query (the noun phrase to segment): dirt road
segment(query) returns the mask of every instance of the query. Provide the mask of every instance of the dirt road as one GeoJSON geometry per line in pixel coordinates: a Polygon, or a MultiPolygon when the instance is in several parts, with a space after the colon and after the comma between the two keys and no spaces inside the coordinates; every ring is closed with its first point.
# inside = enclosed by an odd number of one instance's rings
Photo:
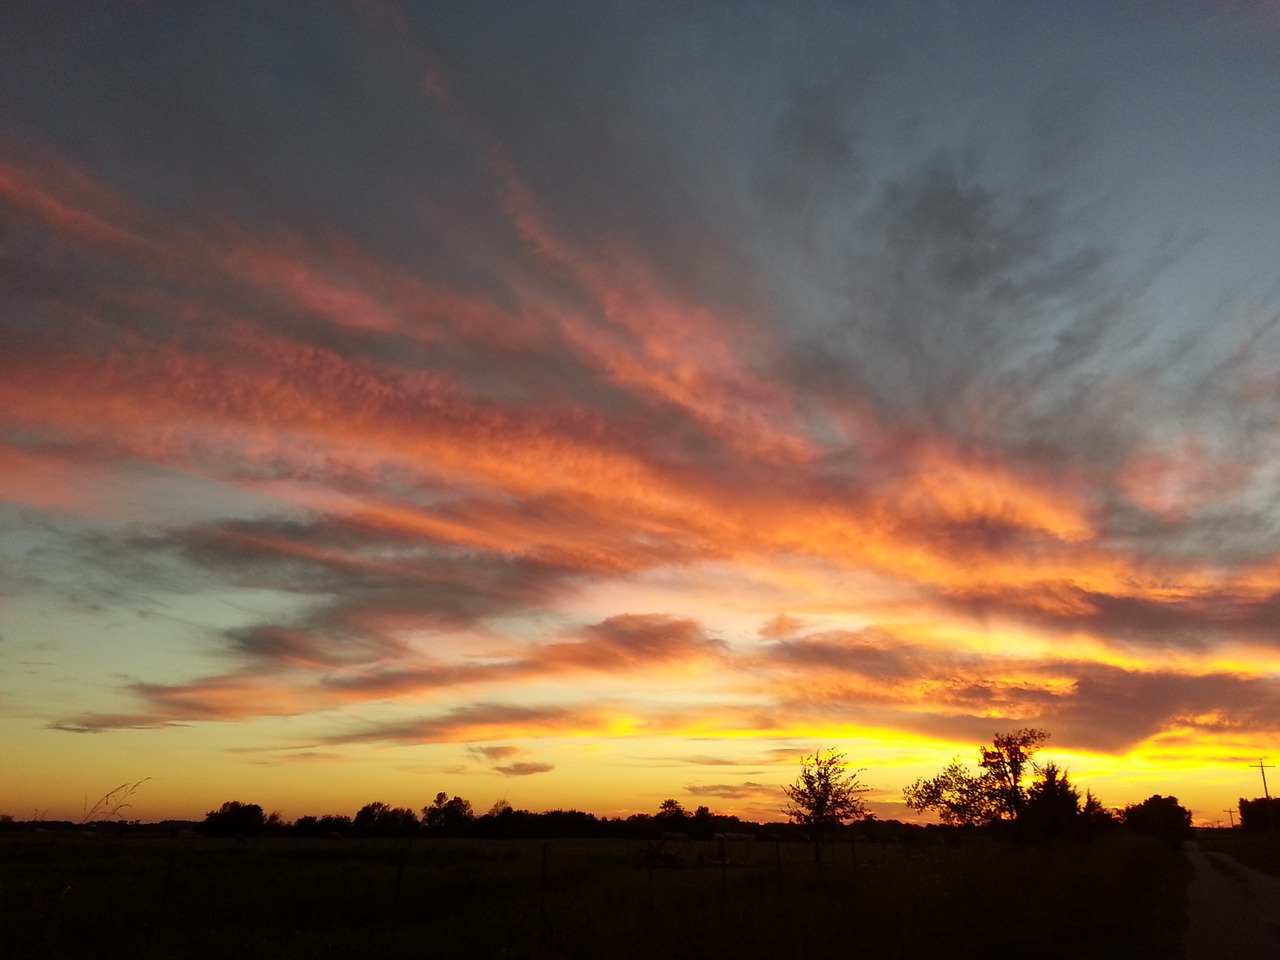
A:
{"type": "Polygon", "coordinates": [[[1188,920],[1184,943],[1186,960],[1280,960],[1280,880],[1247,867],[1234,858],[1220,853],[1205,853],[1194,843],[1188,843],[1186,849],[1195,873],[1188,890],[1188,920]]]}

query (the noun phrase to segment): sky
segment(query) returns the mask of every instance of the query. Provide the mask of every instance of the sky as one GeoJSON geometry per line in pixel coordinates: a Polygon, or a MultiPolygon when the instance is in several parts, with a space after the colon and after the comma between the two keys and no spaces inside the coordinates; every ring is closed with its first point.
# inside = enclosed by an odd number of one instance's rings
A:
{"type": "Polygon", "coordinates": [[[136,782],[129,819],[196,818],[232,798],[295,816],[353,812],[372,800],[419,809],[442,790],[474,804],[654,813],[663,799],[776,821],[802,755],[843,750],[879,817],[910,818],[900,790],[999,734],[1036,726],[1052,733],[1043,754],[1112,807],[1173,793],[1205,823],[1262,790],[1256,763],[1280,759],[1280,5],[1245,3],[422,3],[5,3],[0,11],[0,812],[78,820],[107,789],[136,782]]]}

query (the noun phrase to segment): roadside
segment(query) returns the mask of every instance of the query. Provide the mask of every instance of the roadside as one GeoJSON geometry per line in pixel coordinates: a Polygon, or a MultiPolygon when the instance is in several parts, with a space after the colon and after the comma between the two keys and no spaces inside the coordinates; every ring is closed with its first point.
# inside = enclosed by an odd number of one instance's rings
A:
{"type": "Polygon", "coordinates": [[[1187,925],[1184,937],[1185,960],[1219,960],[1225,956],[1235,960],[1276,960],[1280,955],[1280,880],[1251,868],[1227,854],[1202,851],[1194,841],[1184,846],[1194,872],[1187,890],[1187,925]]]}

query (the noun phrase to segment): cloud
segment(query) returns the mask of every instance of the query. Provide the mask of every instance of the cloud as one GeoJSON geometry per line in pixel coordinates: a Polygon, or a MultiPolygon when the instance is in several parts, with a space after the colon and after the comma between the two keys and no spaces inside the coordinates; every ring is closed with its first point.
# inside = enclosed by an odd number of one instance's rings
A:
{"type": "Polygon", "coordinates": [[[341,763],[349,759],[339,752],[316,750],[290,750],[255,748],[232,748],[232,752],[249,754],[253,762],[260,765],[275,765],[281,763],[314,764],[341,763]]]}
{"type": "Polygon", "coordinates": [[[491,770],[507,777],[530,776],[555,770],[555,764],[515,759],[525,754],[525,750],[509,745],[500,745],[487,747],[475,746],[468,747],[468,752],[489,762],[491,770]],[[499,761],[512,761],[506,763],[499,761]]]}
{"type": "Polygon", "coordinates": [[[492,768],[505,776],[529,776],[552,771],[556,768],[553,764],[534,762],[515,762],[507,765],[498,765],[492,768]]]}
{"type": "Polygon", "coordinates": [[[860,674],[869,678],[902,678],[915,676],[919,658],[926,657],[934,664],[938,664],[938,652],[915,649],[891,636],[877,631],[846,632],[832,631],[772,643],[764,648],[765,656],[771,661],[803,668],[815,668],[815,672],[835,672],[860,674]]]}
{"type": "Polygon", "coordinates": [[[693,660],[722,659],[727,648],[724,642],[707,637],[701,625],[695,620],[662,615],[625,614],[614,616],[585,628],[583,641],[546,646],[537,652],[537,661],[550,665],[585,666],[597,669],[622,669],[693,660]]]}
{"type": "Polygon", "coordinates": [[[520,749],[512,746],[497,746],[483,747],[477,746],[469,747],[467,751],[492,761],[497,761],[509,759],[520,755],[520,749]]]}
{"type": "Polygon", "coordinates": [[[1244,676],[1223,672],[1189,676],[1168,671],[1128,671],[1095,664],[1077,664],[1071,693],[1053,706],[1053,729],[1058,740],[1103,752],[1120,752],[1165,731],[1189,729],[1205,734],[1227,730],[1242,734],[1260,734],[1270,729],[1271,718],[1280,706],[1280,685],[1273,678],[1244,676]]]}
{"type": "Polygon", "coordinates": [[[440,715],[371,725],[352,732],[336,734],[321,738],[321,742],[332,746],[355,743],[451,743],[489,740],[497,736],[507,739],[550,736],[564,736],[604,729],[608,715],[598,707],[526,706],[516,704],[478,702],[448,710],[440,715]]]}
{"type": "Polygon", "coordinates": [[[760,636],[767,640],[775,640],[782,639],[799,631],[804,627],[804,622],[798,618],[783,614],[778,614],[762,625],[759,630],[760,636]]]}
{"type": "Polygon", "coordinates": [[[669,758],[677,763],[705,766],[741,766],[741,761],[720,757],[705,755],[690,755],[669,758]]]}
{"type": "Polygon", "coordinates": [[[712,797],[729,800],[774,799],[780,797],[782,792],[780,786],[763,784],[751,781],[745,781],[739,784],[687,785],[686,791],[696,797],[712,797]]]}
{"type": "MultiPolygon", "coordinates": [[[[856,724],[941,738],[988,738],[993,726],[1043,722],[1070,746],[1119,752],[1176,730],[1265,732],[1276,689],[1264,670],[1280,627],[1275,364],[1280,345],[1274,292],[1246,285],[1201,310],[1204,265],[1233,260],[1192,222],[1159,223],[1146,242],[1120,223],[1126,202],[1110,195],[1109,91],[1074,71],[992,98],[979,78],[935,89],[956,51],[859,28],[860,47],[806,38],[784,10],[745,20],[720,10],[506,9],[500,17],[459,4],[426,12],[350,8],[146,13],[7,12],[0,77],[10,105],[0,117],[0,247],[7,251],[0,373],[0,476],[11,525],[59,540],[75,560],[31,569],[7,554],[0,563],[27,572],[11,593],[57,596],[58,609],[179,606],[251,591],[272,601],[194,636],[204,658],[116,685],[136,708],[97,712],[58,702],[54,728],[85,732],[337,713],[344,730],[315,743],[472,743],[556,736],[789,737],[856,724]],[[966,131],[899,102],[920,83],[941,103],[1001,103],[966,131]],[[183,496],[122,510],[117,492],[145,475],[182,483],[183,496]]],[[[506,745],[471,750],[504,776],[550,770],[506,745]]],[[[849,10],[818,13],[828,38],[853,36],[849,10]]]]}

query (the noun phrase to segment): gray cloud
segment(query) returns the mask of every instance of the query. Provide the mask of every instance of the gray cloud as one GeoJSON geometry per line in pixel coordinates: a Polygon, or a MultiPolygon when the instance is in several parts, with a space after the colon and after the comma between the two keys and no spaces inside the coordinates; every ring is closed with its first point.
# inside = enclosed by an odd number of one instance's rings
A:
{"type": "Polygon", "coordinates": [[[782,796],[782,789],[777,785],[772,786],[752,781],[745,781],[738,784],[690,785],[685,788],[690,795],[701,797],[712,797],[729,800],[742,800],[762,798],[776,799],[782,796]]]}
{"type": "Polygon", "coordinates": [[[529,776],[549,772],[556,768],[553,764],[534,762],[519,761],[509,764],[494,766],[494,770],[508,777],[514,777],[529,776]]]}
{"type": "Polygon", "coordinates": [[[593,724],[599,720],[595,711],[577,709],[570,707],[526,706],[504,703],[478,702],[464,707],[458,707],[435,716],[370,725],[360,730],[321,738],[321,742],[332,745],[355,743],[430,743],[453,742],[468,735],[470,731],[497,727],[532,731],[533,736],[541,732],[547,735],[555,735],[580,724],[593,724]]]}

